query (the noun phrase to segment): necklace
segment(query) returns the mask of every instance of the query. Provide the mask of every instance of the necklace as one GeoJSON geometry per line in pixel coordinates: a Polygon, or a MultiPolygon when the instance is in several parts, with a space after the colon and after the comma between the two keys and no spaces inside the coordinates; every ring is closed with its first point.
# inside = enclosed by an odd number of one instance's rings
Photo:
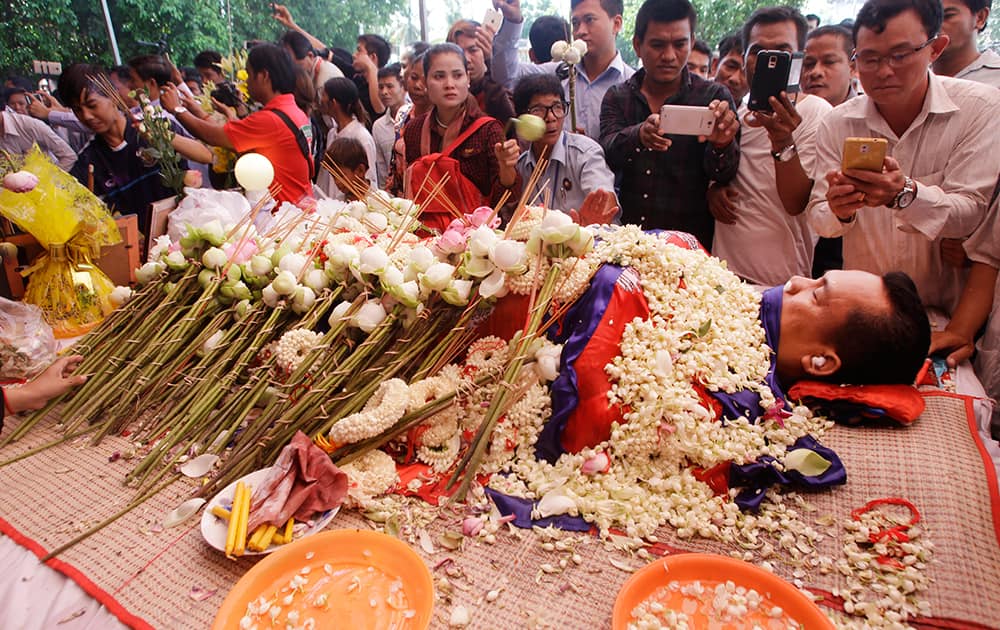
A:
{"type": "MultiPolygon", "coordinates": [[[[434,113],[434,118],[437,125],[443,129],[447,129],[448,125],[442,122],[439,117],[437,110],[435,108],[434,113]]],[[[464,111],[464,106],[454,115],[456,116],[452,118],[452,122],[458,116],[463,115],[464,111]]]]}

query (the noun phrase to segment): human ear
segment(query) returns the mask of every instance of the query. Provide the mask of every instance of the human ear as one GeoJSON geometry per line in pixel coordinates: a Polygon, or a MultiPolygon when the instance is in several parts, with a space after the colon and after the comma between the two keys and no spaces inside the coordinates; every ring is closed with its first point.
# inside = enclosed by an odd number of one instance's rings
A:
{"type": "Polygon", "coordinates": [[[990,7],[984,7],[977,12],[974,16],[975,22],[975,28],[977,33],[981,33],[985,29],[986,23],[990,13],[990,7]]]}
{"type": "Polygon", "coordinates": [[[930,46],[931,50],[931,62],[935,61],[947,47],[951,39],[945,33],[941,32],[930,46]]]}
{"type": "Polygon", "coordinates": [[[841,366],[841,361],[835,352],[822,352],[824,353],[809,354],[803,355],[801,359],[802,367],[806,374],[816,378],[821,378],[828,377],[837,372],[841,366]]]}
{"type": "Polygon", "coordinates": [[[640,57],[640,49],[641,41],[638,37],[634,35],[632,41],[633,48],[636,55],[640,57]]]}
{"type": "Polygon", "coordinates": [[[623,15],[616,15],[613,19],[613,34],[617,36],[621,32],[623,25],[623,15]]]}

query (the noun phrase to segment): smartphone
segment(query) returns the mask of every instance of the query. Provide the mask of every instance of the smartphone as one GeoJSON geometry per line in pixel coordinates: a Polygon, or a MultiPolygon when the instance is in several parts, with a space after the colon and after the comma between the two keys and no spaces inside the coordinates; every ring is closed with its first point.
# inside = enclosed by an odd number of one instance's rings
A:
{"type": "Polygon", "coordinates": [[[842,170],[857,169],[878,172],[882,171],[883,163],[887,153],[888,141],[884,138],[871,138],[849,137],[844,140],[842,159],[842,170]]]}
{"type": "Polygon", "coordinates": [[[494,33],[498,32],[502,25],[503,21],[502,13],[493,8],[487,8],[483,21],[483,26],[491,29],[494,33]]]}
{"type": "Polygon", "coordinates": [[[715,122],[715,116],[709,108],[704,106],[695,106],[673,105],[668,104],[662,106],[660,112],[660,133],[665,134],[699,136],[707,136],[712,133],[715,122]]]}
{"type": "Polygon", "coordinates": [[[786,90],[789,83],[791,64],[791,54],[785,51],[769,50],[764,50],[757,53],[755,70],[748,103],[748,110],[771,112],[772,108],[769,102],[770,96],[778,97],[781,91],[786,90]]]}
{"type": "Polygon", "coordinates": [[[804,58],[804,54],[800,52],[792,53],[790,65],[789,77],[786,90],[787,94],[794,94],[800,92],[800,80],[804,58]]]}

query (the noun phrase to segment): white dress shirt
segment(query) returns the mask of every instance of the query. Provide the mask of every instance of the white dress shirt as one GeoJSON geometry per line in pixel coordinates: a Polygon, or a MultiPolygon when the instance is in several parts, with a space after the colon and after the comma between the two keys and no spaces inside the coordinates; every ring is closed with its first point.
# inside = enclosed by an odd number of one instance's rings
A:
{"type": "MultiPolygon", "coordinates": [[[[992,424],[994,428],[1000,429],[1000,276],[998,276],[994,289],[993,304],[985,333],[977,343],[977,352],[974,364],[975,370],[988,395],[998,401],[994,406],[992,424]]],[[[986,218],[964,245],[967,254],[971,260],[989,265],[995,268],[1000,268],[1000,197],[993,201],[986,218]]]]}
{"type": "Polygon", "coordinates": [[[1000,88],[1000,55],[991,49],[987,49],[980,54],[975,60],[956,74],[954,78],[960,78],[990,85],[996,88],[1000,88]]]}
{"type": "MultiPolygon", "coordinates": [[[[335,138],[348,137],[358,140],[364,148],[369,166],[365,177],[373,187],[377,188],[376,175],[376,150],[375,143],[370,132],[354,117],[344,128],[339,130],[333,129],[327,134],[327,148],[335,138]]],[[[344,196],[335,183],[333,177],[326,169],[321,167],[317,179],[317,186],[329,197],[334,199],[343,200],[344,196]]]]}
{"type": "MultiPolygon", "coordinates": [[[[751,127],[743,125],[740,142],[740,162],[736,177],[729,187],[736,192],[736,222],[730,225],[716,221],[712,254],[727,261],[729,270],[754,284],[772,286],[784,283],[793,275],[810,276],[816,239],[804,213],[792,217],[786,212],[779,196],[776,182],[775,161],[771,154],[772,146],[766,130],[762,127],[751,127]]],[[[806,175],[812,177],[816,153],[816,135],[821,119],[833,109],[826,100],[816,96],[800,94],[796,103],[796,110],[803,120],[792,134],[799,158],[806,175]]],[[[740,120],[749,111],[744,102],[738,111],[740,120]]]]}
{"type": "Polygon", "coordinates": [[[941,261],[940,238],[966,238],[980,224],[1000,172],[995,145],[1000,135],[1000,92],[983,84],[929,74],[929,84],[922,110],[901,137],[897,137],[868,96],[859,96],[835,108],[821,123],[817,138],[817,155],[813,189],[807,212],[818,235],[832,237],[843,235],[844,268],[864,270],[880,274],[892,271],[904,271],[913,279],[925,304],[952,312],[963,284],[960,271],[941,261]],[[841,223],[828,206],[826,173],[840,170],[843,143],[846,137],[882,137],[888,139],[888,153],[900,163],[902,172],[917,182],[917,196],[906,209],[862,208],[851,223],[841,223]]]}
{"type": "MultiPolygon", "coordinates": [[[[551,208],[566,211],[571,209],[578,210],[589,193],[599,189],[614,192],[614,175],[605,163],[603,149],[596,141],[584,136],[563,131],[549,153],[547,169],[538,181],[537,189],[529,192],[529,202],[538,194],[538,203],[549,202],[551,208]]],[[[524,182],[529,181],[537,163],[533,150],[529,148],[519,156],[516,167],[524,182]]]]}
{"type": "MultiPolygon", "coordinates": [[[[575,89],[575,98],[577,118],[577,126],[583,128],[587,136],[595,140],[600,137],[600,120],[601,106],[605,95],[610,88],[629,79],[636,71],[623,61],[620,51],[616,55],[608,67],[598,76],[592,79],[588,77],[582,63],[577,65],[577,79],[575,89]]],[[[509,89],[513,90],[518,80],[528,74],[554,73],[559,63],[555,61],[538,64],[520,62],[517,57],[517,43],[521,37],[523,22],[515,23],[505,20],[501,28],[494,37],[492,63],[489,71],[493,79],[509,89]]],[[[567,115],[564,121],[564,126],[567,131],[573,131],[571,116],[567,115]]],[[[565,98],[569,98],[569,82],[567,78],[563,83],[565,98]]]]}
{"type": "Polygon", "coordinates": [[[16,155],[27,155],[35,144],[64,170],[69,171],[77,161],[77,155],[67,143],[61,138],[45,123],[31,117],[7,110],[0,112],[3,119],[3,129],[0,135],[0,149],[16,155]]]}
{"type": "Polygon", "coordinates": [[[373,124],[371,132],[376,148],[376,172],[377,182],[380,187],[384,186],[389,173],[389,168],[391,161],[393,146],[396,140],[396,134],[395,127],[396,121],[391,114],[390,110],[387,108],[385,113],[376,120],[373,124]]]}

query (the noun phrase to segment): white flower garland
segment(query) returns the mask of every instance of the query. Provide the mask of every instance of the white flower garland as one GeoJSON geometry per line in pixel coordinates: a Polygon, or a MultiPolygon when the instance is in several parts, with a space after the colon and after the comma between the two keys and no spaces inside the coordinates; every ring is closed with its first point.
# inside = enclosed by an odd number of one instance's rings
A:
{"type": "Polygon", "coordinates": [[[389,428],[403,416],[409,403],[408,386],[402,379],[396,378],[383,382],[365,405],[362,411],[346,416],[335,423],[330,430],[328,436],[331,441],[338,446],[357,442],[374,436],[389,428]]]}
{"type": "Polygon", "coordinates": [[[390,491],[399,481],[395,463],[391,456],[380,450],[374,449],[353,462],[345,465],[340,468],[349,478],[348,497],[348,504],[352,507],[358,507],[365,508],[373,499],[390,491]]]}
{"type": "Polygon", "coordinates": [[[285,332],[277,342],[274,351],[276,363],[281,370],[287,373],[292,373],[300,366],[310,351],[318,345],[322,338],[322,334],[306,329],[300,328],[285,332]]]}

